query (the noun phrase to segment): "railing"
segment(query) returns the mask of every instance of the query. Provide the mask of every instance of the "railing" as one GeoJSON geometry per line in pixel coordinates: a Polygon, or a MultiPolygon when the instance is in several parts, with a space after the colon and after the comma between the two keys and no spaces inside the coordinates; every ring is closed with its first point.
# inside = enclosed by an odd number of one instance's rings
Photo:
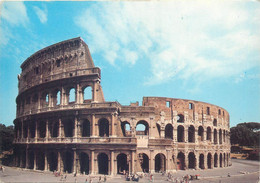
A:
{"type": "Polygon", "coordinates": [[[22,80],[20,81],[19,94],[26,90],[27,89],[40,84],[44,83],[61,79],[74,77],[77,76],[82,76],[87,75],[98,74],[99,77],[101,75],[101,71],[100,68],[96,67],[93,68],[81,69],[77,69],[69,71],[56,74],[49,75],[45,76],[44,75],[40,75],[37,77],[33,78],[33,80],[29,83],[26,82],[22,80]]]}
{"type": "Polygon", "coordinates": [[[47,143],[45,144],[52,143],[68,143],[91,144],[108,144],[106,143],[113,144],[136,144],[137,142],[136,138],[128,137],[123,138],[121,137],[60,137],[56,137],[52,138],[24,138],[16,139],[15,138],[14,143],[18,144],[23,143],[47,143]]]}

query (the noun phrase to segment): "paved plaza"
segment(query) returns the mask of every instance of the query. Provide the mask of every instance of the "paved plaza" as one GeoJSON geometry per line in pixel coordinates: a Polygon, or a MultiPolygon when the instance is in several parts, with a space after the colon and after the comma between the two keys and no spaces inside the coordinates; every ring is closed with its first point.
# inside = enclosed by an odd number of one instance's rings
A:
{"type": "MultiPolygon", "coordinates": [[[[173,173],[174,180],[175,179],[181,180],[182,177],[186,175],[199,175],[200,180],[191,180],[191,182],[216,183],[252,183],[259,183],[259,161],[239,160],[233,159],[231,167],[206,170],[194,170],[180,171],[173,173]]],[[[0,173],[0,182],[36,182],[71,182],[84,183],[86,179],[92,179],[92,183],[98,182],[99,176],[79,175],[75,177],[71,174],[63,175],[66,179],[60,177],[56,177],[50,172],[44,172],[28,170],[24,170],[19,168],[5,167],[5,171],[0,173]]],[[[132,182],[130,181],[125,181],[124,176],[117,175],[119,176],[113,177],[107,176],[107,182],[114,183],[119,183],[132,182]]],[[[156,173],[154,176],[154,182],[158,182],[167,183],[167,175],[156,173]]],[[[138,181],[142,183],[149,182],[149,176],[147,175],[138,181]]],[[[101,176],[103,183],[104,176],[101,176]]]]}

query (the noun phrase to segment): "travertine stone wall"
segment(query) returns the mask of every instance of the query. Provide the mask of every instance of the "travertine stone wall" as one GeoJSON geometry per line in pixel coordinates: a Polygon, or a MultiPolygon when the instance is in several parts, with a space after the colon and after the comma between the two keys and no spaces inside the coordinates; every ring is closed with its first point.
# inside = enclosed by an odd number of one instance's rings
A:
{"type": "Polygon", "coordinates": [[[204,169],[230,166],[230,140],[229,115],[226,110],[218,106],[198,101],[181,99],[157,97],[144,97],[141,107],[138,103],[133,103],[128,106],[123,106],[117,102],[105,102],[101,84],[101,68],[95,67],[86,43],[80,38],[74,38],[47,47],[30,56],[21,66],[23,72],[18,76],[19,84],[19,93],[16,100],[17,104],[17,115],[14,121],[15,127],[15,162],[18,167],[48,171],[59,171],[71,173],[90,174],[108,174],[112,175],[125,173],[175,171],[182,169],[204,169]]]}

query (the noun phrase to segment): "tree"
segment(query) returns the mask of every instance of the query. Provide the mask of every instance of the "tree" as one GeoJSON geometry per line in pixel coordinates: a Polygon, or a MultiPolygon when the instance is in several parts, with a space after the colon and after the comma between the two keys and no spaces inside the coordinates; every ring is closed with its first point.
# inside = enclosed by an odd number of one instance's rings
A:
{"type": "Polygon", "coordinates": [[[11,126],[7,126],[7,127],[3,124],[0,123],[0,152],[4,151],[8,151],[12,149],[13,145],[12,143],[14,139],[14,128],[11,124],[11,126]]]}
{"type": "Polygon", "coordinates": [[[246,123],[241,123],[236,126],[237,127],[233,127],[230,129],[231,137],[230,135],[231,144],[238,144],[241,146],[259,146],[259,141],[260,135],[259,131],[260,127],[260,123],[253,122],[250,122],[246,123]]]}

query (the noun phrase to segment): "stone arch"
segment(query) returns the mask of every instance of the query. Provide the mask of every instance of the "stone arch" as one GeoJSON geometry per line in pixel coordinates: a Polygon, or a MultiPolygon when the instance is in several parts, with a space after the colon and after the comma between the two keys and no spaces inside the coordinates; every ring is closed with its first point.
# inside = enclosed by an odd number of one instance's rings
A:
{"type": "Polygon", "coordinates": [[[54,94],[53,103],[56,107],[57,106],[61,104],[61,92],[58,88],[57,90],[55,90],[54,94]]]}
{"type": "Polygon", "coordinates": [[[161,128],[160,124],[157,123],[156,125],[159,136],[160,138],[161,136],[161,128]]]}
{"type": "Polygon", "coordinates": [[[64,128],[64,133],[65,137],[73,137],[74,125],[74,120],[70,119],[65,119],[63,120],[64,128]]]}
{"type": "Polygon", "coordinates": [[[35,122],[34,121],[30,121],[29,124],[29,138],[35,138],[36,126],[35,122]]]}
{"type": "Polygon", "coordinates": [[[90,123],[88,119],[84,119],[82,122],[82,137],[90,137],[90,123]]]}
{"type": "Polygon", "coordinates": [[[218,167],[218,156],[216,152],[214,155],[214,167],[218,167]]]}
{"type": "Polygon", "coordinates": [[[185,168],[185,156],[183,152],[179,152],[177,156],[177,170],[184,170],[185,168]]]}
{"type": "Polygon", "coordinates": [[[196,158],[194,153],[192,152],[191,151],[188,155],[188,161],[189,163],[188,168],[191,169],[195,169],[196,165],[196,158]]]}
{"type": "Polygon", "coordinates": [[[201,126],[199,126],[198,131],[198,140],[200,141],[204,141],[204,128],[201,126]]]}
{"type": "Polygon", "coordinates": [[[109,122],[106,118],[102,118],[98,121],[99,129],[99,136],[102,137],[109,137],[109,122]]]}
{"type": "Polygon", "coordinates": [[[80,161],[80,170],[81,174],[89,174],[89,155],[87,153],[81,152],[79,157],[80,161]]]}
{"type": "Polygon", "coordinates": [[[223,155],[223,167],[226,167],[226,156],[224,152],[223,155]]]}
{"type": "Polygon", "coordinates": [[[185,131],[184,133],[184,127],[181,125],[179,125],[177,129],[177,138],[178,142],[184,142],[184,135],[185,131]]]}
{"type": "Polygon", "coordinates": [[[73,167],[73,162],[74,158],[72,157],[74,157],[72,152],[68,151],[65,151],[63,154],[63,159],[62,157],[63,161],[63,171],[65,172],[72,173],[73,167]]]}
{"type": "Polygon", "coordinates": [[[53,121],[49,126],[50,126],[50,131],[51,137],[58,137],[59,131],[59,125],[57,121],[53,121]]]}
{"type": "Polygon", "coordinates": [[[57,167],[58,169],[58,157],[57,152],[50,152],[48,155],[48,159],[49,167],[50,171],[54,171],[57,170],[58,172],[57,167]]]}
{"type": "Polygon", "coordinates": [[[149,133],[149,126],[148,122],[144,120],[140,120],[136,125],[136,134],[139,135],[148,135],[149,133]]]}
{"type": "Polygon", "coordinates": [[[41,104],[42,108],[48,107],[49,103],[50,100],[48,99],[50,99],[49,94],[49,93],[45,91],[45,92],[42,93],[42,106],[41,104]]]}
{"type": "Polygon", "coordinates": [[[222,162],[223,164],[222,160],[223,161],[222,157],[222,153],[220,153],[219,158],[219,166],[222,167],[223,167],[223,166],[222,162]]]}
{"type": "Polygon", "coordinates": [[[93,95],[92,88],[91,86],[87,86],[83,88],[82,87],[83,99],[85,103],[87,100],[92,100],[93,99],[93,95]]]}
{"type": "Polygon", "coordinates": [[[155,157],[155,172],[165,172],[166,170],[166,158],[164,154],[160,153],[158,153],[155,157]]]}
{"type": "Polygon", "coordinates": [[[222,144],[222,131],[223,130],[219,129],[219,144],[222,144]]]}
{"type": "Polygon", "coordinates": [[[99,153],[97,157],[98,161],[98,173],[101,174],[108,175],[108,161],[109,163],[108,155],[104,153],[99,153]]]}
{"type": "Polygon", "coordinates": [[[213,121],[213,126],[217,126],[217,119],[215,117],[213,121]]]}
{"type": "Polygon", "coordinates": [[[208,153],[207,158],[207,165],[208,169],[212,169],[212,157],[211,153],[208,153]]]}
{"type": "Polygon", "coordinates": [[[192,142],[193,144],[195,141],[195,129],[193,125],[190,125],[188,129],[188,142],[192,142]]]}
{"type": "Polygon", "coordinates": [[[177,117],[177,122],[179,122],[183,123],[184,121],[184,115],[182,114],[178,114],[177,117]]]}
{"type": "Polygon", "coordinates": [[[42,138],[46,137],[46,121],[41,121],[38,123],[38,127],[39,137],[42,138]]]}
{"type": "Polygon", "coordinates": [[[75,103],[76,99],[76,91],[74,87],[72,87],[68,89],[68,99],[69,103],[75,103]]]}
{"type": "Polygon", "coordinates": [[[124,137],[128,137],[131,136],[131,127],[129,122],[125,121],[123,122],[121,122],[121,127],[122,133],[124,137]]]}
{"type": "Polygon", "coordinates": [[[199,168],[201,169],[205,169],[204,162],[205,161],[204,158],[204,154],[200,154],[199,159],[199,168]]]}
{"type": "Polygon", "coordinates": [[[139,156],[140,167],[141,165],[142,170],[144,173],[148,173],[149,171],[149,158],[147,154],[143,153],[139,153],[138,158],[139,156]]]}
{"type": "Polygon", "coordinates": [[[212,135],[211,128],[209,127],[207,127],[207,140],[211,141],[212,139],[212,135]]]}
{"type": "Polygon", "coordinates": [[[169,139],[173,139],[173,128],[172,124],[167,124],[165,127],[165,138],[169,139]]]}
{"type": "Polygon", "coordinates": [[[117,157],[117,174],[123,174],[129,170],[129,165],[127,161],[127,155],[123,153],[120,153],[117,157]]]}
{"type": "Polygon", "coordinates": [[[218,130],[214,129],[214,144],[217,144],[217,131],[218,130]]]}
{"type": "Polygon", "coordinates": [[[39,170],[44,170],[45,164],[45,160],[44,159],[45,155],[44,152],[39,151],[38,153],[37,151],[36,158],[36,169],[39,170]]]}
{"type": "Polygon", "coordinates": [[[33,169],[34,167],[34,160],[35,156],[34,158],[35,155],[33,151],[29,151],[28,154],[29,152],[28,157],[28,167],[29,169],[33,169]]]}

